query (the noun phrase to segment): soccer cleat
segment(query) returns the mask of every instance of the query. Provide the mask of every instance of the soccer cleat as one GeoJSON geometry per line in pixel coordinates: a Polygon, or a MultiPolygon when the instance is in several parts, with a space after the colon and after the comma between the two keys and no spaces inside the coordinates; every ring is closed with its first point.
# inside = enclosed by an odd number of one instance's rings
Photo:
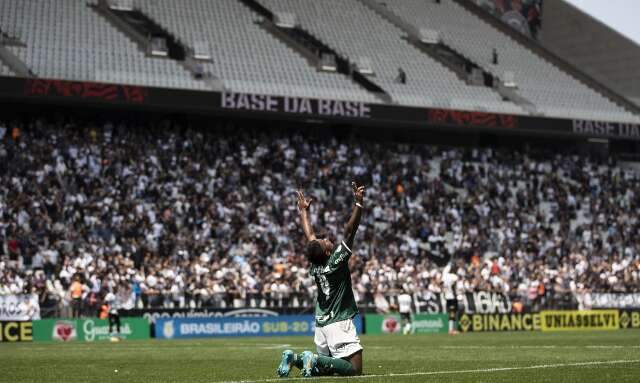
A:
{"type": "Polygon", "coordinates": [[[294,360],[294,354],[292,350],[285,350],[282,354],[281,362],[277,370],[278,377],[288,377],[294,360]]]}
{"type": "Polygon", "coordinates": [[[303,377],[312,377],[312,373],[313,371],[316,367],[317,356],[312,353],[313,352],[308,351],[304,351],[301,355],[301,356],[303,363],[303,367],[301,371],[303,377]]]}

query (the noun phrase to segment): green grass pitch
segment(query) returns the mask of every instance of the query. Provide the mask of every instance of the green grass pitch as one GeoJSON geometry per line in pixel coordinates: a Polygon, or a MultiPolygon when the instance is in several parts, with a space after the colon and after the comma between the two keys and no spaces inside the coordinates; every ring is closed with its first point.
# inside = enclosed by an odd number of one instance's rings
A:
{"type": "MultiPolygon", "coordinates": [[[[518,382],[562,382],[599,383],[640,382],[640,331],[626,330],[607,332],[535,333],[471,333],[453,337],[444,335],[382,336],[362,336],[365,376],[356,378],[311,378],[325,382],[337,381],[376,382],[518,382]]],[[[311,337],[274,337],[270,338],[231,338],[221,339],[128,341],[117,343],[21,343],[0,345],[0,382],[127,382],[174,382],[178,383],[197,382],[207,383],[248,381],[257,382],[278,381],[275,372],[280,354],[285,347],[297,350],[313,349],[311,337]]],[[[298,371],[294,370],[289,381],[300,381],[298,371]]]]}

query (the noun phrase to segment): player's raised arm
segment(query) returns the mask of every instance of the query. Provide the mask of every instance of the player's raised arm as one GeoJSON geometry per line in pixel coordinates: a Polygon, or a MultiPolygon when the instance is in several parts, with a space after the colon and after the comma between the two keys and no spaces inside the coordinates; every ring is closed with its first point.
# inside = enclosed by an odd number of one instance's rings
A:
{"type": "Polygon", "coordinates": [[[309,213],[309,208],[313,199],[306,199],[303,192],[300,190],[296,191],[297,197],[298,209],[300,213],[301,221],[304,233],[307,241],[312,241],[316,239],[316,237],[311,226],[308,215],[309,213]]]}
{"type": "Polygon", "coordinates": [[[352,187],[354,195],[355,203],[352,212],[351,216],[345,227],[344,238],[346,245],[350,248],[352,247],[356,232],[358,228],[360,221],[362,213],[363,205],[363,201],[365,190],[365,186],[359,186],[354,182],[352,182],[352,187]]]}

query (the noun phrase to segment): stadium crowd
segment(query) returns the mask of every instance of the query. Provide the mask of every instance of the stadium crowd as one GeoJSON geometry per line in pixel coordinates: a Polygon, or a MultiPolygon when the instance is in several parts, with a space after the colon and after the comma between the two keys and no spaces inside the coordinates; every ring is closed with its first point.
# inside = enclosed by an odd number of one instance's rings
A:
{"type": "Polygon", "coordinates": [[[418,297],[441,291],[441,266],[449,257],[460,264],[458,292],[497,291],[529,305],[546,305],[555,297],[582,296],[590,291],[607,292],[640,291],[640,174],[618,165],[613,157],[603,161],[583,156],[545,151],[482,148],[442,148],[423,144],[389,143],[287,130],[241,129],[224,121],[211,128],[191,129],[170,121],[155,123],[87,123],[39,120],[0,123],[0,294],[36,293],[43,309],[52,308],[77,315],[95,312],[107,291],[117,291],[124,307],[176,307],[307,306],[314,299],[316,286],[308,274],[294,191],[302,187],[314,200],[311,210],[316,232],[338,241],[352,205],[351,179],[367,185],[366,210],[357,238],[351,265],[354,290],[359,304],[383,307],[404,288],[418,297]]]}

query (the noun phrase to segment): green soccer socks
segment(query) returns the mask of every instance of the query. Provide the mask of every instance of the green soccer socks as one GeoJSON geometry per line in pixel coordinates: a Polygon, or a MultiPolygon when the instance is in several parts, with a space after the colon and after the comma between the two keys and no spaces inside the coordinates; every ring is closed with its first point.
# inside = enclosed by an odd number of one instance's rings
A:
{"type": "Polygon", "coordinates": [[[338,358],[334,358],[322,355],[316,355],[316,370],[313,375],[331,375],[336,374],[344,376],[348,376],[355,375],[356,372],[352,365],[349,361],[342,359],[338,358]]]}

